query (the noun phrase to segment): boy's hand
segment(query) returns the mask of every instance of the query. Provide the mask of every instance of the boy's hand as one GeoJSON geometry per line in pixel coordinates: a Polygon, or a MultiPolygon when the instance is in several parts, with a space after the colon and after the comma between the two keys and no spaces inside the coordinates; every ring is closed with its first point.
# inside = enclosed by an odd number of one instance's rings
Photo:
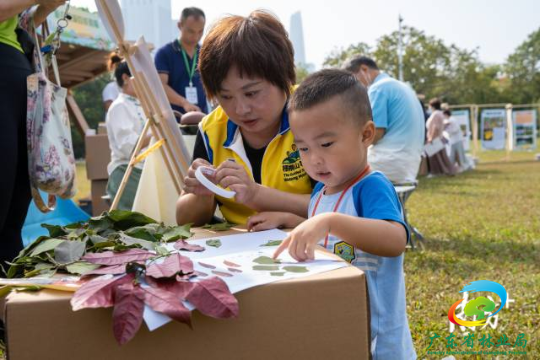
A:
{"type": "Polygon", "coordinates": [[[313,217],[302,223],[291,232],[287,238],[283,241],[274,254],[272,258],[276,259],[287,247],[289,249],[289,253],[295,260],[300,261],[313,260],[315,247],[321,239],[323,239],[330,233],[330,219],[333,213],[325,213],[313,217]]]}
{"type": "Polygon", "coordinates": [[[230,188],[231,190],[236,192],[235,198],[236,202],[246,205],[247,201],[252,201],[256,196],[258,189],[258,185],[245,170],[243,166],[233,161],[225,161],[220,164],[216,171],[215,178],[216,182],[224,188],[230,188]]]}

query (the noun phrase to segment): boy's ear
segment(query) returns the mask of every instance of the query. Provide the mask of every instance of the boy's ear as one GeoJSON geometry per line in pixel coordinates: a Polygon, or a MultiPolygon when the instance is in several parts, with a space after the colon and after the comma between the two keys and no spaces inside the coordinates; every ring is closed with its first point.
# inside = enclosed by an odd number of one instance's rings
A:
{"type": "Polygon", "coordinates": [[[364,126],[363,128],[362,135],[362,142],[366,145],[368,146],[372,144],[374,140],[376,132],[376,129],[373,121],[369,120],[364,126]]]}

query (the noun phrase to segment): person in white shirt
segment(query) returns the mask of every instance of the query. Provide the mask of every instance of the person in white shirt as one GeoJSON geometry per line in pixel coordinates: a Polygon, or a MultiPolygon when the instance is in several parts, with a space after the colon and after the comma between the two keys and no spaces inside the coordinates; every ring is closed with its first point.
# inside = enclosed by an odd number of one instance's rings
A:
{"type": "Polygon", "coordinates": [[[463,133],[460,127],[455,118],[451,117],[451,111],[447,109],[443,111],[444,116],[445,134],[449,142],[450,146],[450,152],[449,159],[452,164],[456,164],[456,161],[459,165],[459,171],[466,171],[469,167],[468,161],[466,157],[463,142],[463,133]]]}
{"type": "MultiPolygon", "coordinates": [[[[106,120],[107,131],[111,153],[111,161],[108,165],[107,169],[109,174],[109,178],[107,186],[107,192],[111,199],[115,197],[123,177],[127,169],[133,150],[144,127],[146,121],[143,110],[136,96],[132,83],[130,70],[125,62],[121,62],[115,69],[115,75],[116,81],[121,91],[118,97],[112,103],[107,113],[106,120]]],[[[117,208],[125,210],[131,210],[142,170],[142,163],[138,163],[133,170],[123,193],[117,208]]],[[[150,134],[146,134],[143,143],[143,148],[147,145],[150,139],[150,134]]]]}
{"type": "MultiPolygon", "coordinates": [[[[120,93],[120,89],[117,84],[115,80],[110,81],[104,88],[102,92],[102,98],[105,112],[107,112],[113,101],[117,98],[120,93]]],[[[108,64],[108,68],[110,72],[114,74],[114,71],[117,65],[122,62],[122,58],[115,53],[111,53],[108,64]]]]}

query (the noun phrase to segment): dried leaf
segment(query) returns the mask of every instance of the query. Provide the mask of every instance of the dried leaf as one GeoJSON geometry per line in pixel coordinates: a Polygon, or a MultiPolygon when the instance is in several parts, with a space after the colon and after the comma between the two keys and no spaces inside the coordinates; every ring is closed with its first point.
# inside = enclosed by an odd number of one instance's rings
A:
{"type": "Polygon", "coordinates": [[[286,273],[284,272],[271,272],[270,275],[273,276],[282,276],[286,273]]]}
{"type": "Polygon", "coordinates": [[[114,301],[115,303],[113,313],[113,329],[114,335],[118,343],[121,345],[125,344],[133,338],[139,329],[142,323],[143,317],[145,293],[141,287],[132,283],[128,283],[115,286],[114,291],[114,301]]]}
{"type": "Polygon", "coordinates": [[[279,264],[281,260],[277,259],[272,259],[271,257],[265,256],[260,256],[252,261],[255,263],[260,264],[279,264]]]}
{"type": "Polygon", "coordinates": [[[46,239],[48,240],[44,240],[37,246],[36,246],[30,254],[31,257],[36,256],[45,252],[47,252],[53,250],[62,243],[66,241],[65,240],[59,239],[46,239]]]}
{"type": "Polygon", "coordinates": [[[123,252],[116,252],[108,251],[101,253],[94,253],[85,255],[82,259],[95,264],[106,265],[116,265],[128,263],[128,262],[145,260],[150,259],[156,255],[145,250],[139,249],[130,249],[123,252]]]}
{"type": "Polygon", "coordinates": [[[195,270],[194,273],[197,276],[205,277],[209,275],[208,274],[200,271],[195,270]]]}
{"type": "Polygon", "coordinates": [[[253,270],[258,271],[275,271],[279,270],[279,266],[277,265],[255,265],[254,267],[253,265],[253,270]]]}
{"type": "Polygon", "coordinates": [[[160,264],[155,263],[149,266],[146,271],[146,276],[151,276],[155,278],[163,278],[172,277],[179,273],[188,274],[193,272],[193,263],[189,258],[176,253],[169,256],[160,264]]]}
{"type": "Polygon", "coordinates": [[[218,239],[211,239],[206,241],[206,245],[218,248],[222,245],[220,240],[218,239]]]}
{"type": "Polygon", "coordinates": [[[187,295],[193,288],[195,283],[190,282],[186,281],[178,281],[175,279],[168,279],[164,278],[157,280],[151,277],[146,276],[145,280],[151,287],[158,288],[165,290],[175,295],[179,299],[186,299],[187,295]]]}
{"type": "Polygon", "coordinates": [[[84,261],[79,261],[74,263],[73,263],[66,266],[66,269],[69,273],[74,274],[83,275],[87,273],[97,269],[101,265],[89,263],[84,261]]]}
{"type": "Polygon", "coordinates": [[[279,246],[282,242],[284,240],[270,240],[266,243],[259,246],[267,246],[269,247],[274,246],[279,246]]]}
{"type": "Polygon", "coordinates": [[[202,263],[204,262],[199,262],[197,263],[203,267],[210,269],[214,269],[217,267],[215,266],[210,264],[202,263]]]}
{"type": "Polygon", "coordinates": [[[198,309],[203,314],[216,318],[229,318],[238,316],[239,310],[237,299],[231,294],[225,282],[221,279],[217,277],[211,277],[213,278],[206,279],[196,282],[194,287],[188,295],[186,299],[198,309]]]}
{"type": "Polygon", "coordinates": [[[144,292],[144,300],[146,304],[156,311],[162,313],[179,322],[185,323],[191,327],[191,312],[185,307],[180,299],[176,294],[161,288],[148,287],[146,288],[142,288],[144,292]]]}
{"type": "Polygon", "coordinates": [[[175,241],[182,238],[186,239],[187,238],[191,237],[193,235],[190,230],[191,226],[191,224],[187,224],[185,225],[172,227],[170,230],[163,234],[162,241],[168,242],[175,241]]]}
{"type": "Polygon", "coordinates": [[[104,279],[100,277],[92,280],[84,284],[76,291],[71,300],[72,309],[75,311],[85,308],[92,308],[111,307],[114,303],[113,290],[114,286],[132,282],[135,278],[133,274],[129,274],[121,277],[115,277],[108,279],[104,279]]]}
{"type": "MultiPolygon", "coordinates": [[[[126,265],[124,264],[119,264],[121,265],[106,266],[102,266],[99,268],[92,270],[88,272],[84,273],[84,276],[97,275],[117,275],[121,274],[126,273],[126,265]]],[[[99,266],[101,265],[93,264],[92,265],[99,266]]]]}
{"type": "Polygon", "coordinates": [[[230,268],[229,266],[228,270],[232,272],[238,273],[242,273],[243,271],[237,268],[230,268]]]}
{"type": "Polygon", "coordinates": [[[223,262],[226,266],[231,267],[241,267],[241,265],[235,263],[227,260],[223,260],[225,261],[223,262]]]}
{"type": "Polygon", "coordinates": [[[214,270],[212,270],[212,273],[219,276],[226,277],[231,277],[234,275],[226,272],[225,272],[214,270]]]}
{"type": "Polygon", "coordinates": [[[86,246],[86,242],[78,241],[65,241],[61,243],[55,247],[54,252],[55,261],[60,264],[66,264],[74,262],[79,260],[83,255],[85,251],[86,246]]]}
{"type": "Polygon", "coordinates": [[[189,243],[184,240],[179,240],[174,244],[174,248],[181,251],[199,252],[205,250],[205,248],[199,245],[189,243]]]}
{"type": "Polygon", "coordinates": [[[300,266],[285,266],[281,269],[289,272],[298,273],[304,273],[310,271],[306,268],[308,267],[300,266]]]}

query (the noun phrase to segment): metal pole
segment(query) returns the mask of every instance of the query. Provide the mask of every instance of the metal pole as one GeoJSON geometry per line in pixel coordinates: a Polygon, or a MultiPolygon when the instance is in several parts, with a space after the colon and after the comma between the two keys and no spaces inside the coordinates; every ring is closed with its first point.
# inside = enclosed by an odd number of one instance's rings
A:
{"type": "Polygon", "coordinates": [[[399,27],[398,48],[398,62],[399,80],[403,82],[403,59],[402,38],[402,23],[403,19],[400,14],[399,17],[399,27]]]}

